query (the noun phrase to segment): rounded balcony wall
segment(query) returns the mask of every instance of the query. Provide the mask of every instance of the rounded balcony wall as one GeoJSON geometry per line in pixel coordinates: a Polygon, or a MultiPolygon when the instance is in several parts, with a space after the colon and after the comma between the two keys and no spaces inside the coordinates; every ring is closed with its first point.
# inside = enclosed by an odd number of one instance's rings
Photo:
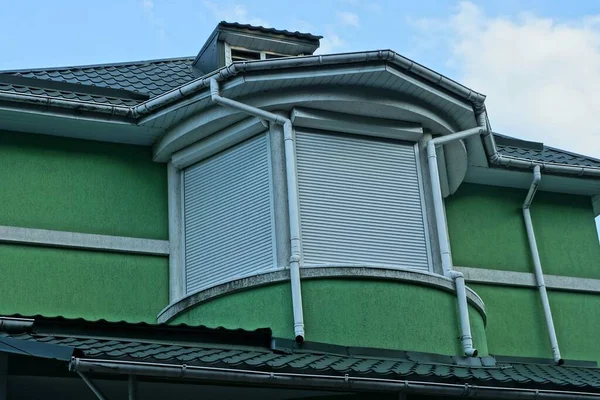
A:
{"type": "MultiPolygon", "coordinates": [[[[302,290],[306,341],[357,347],[366,347],[456,355],[461,354],[455,294],[452,282],[446,278],[432,274],[411,271],[350,267],[331,268],[303,268],[302,290]]],[[[242,279],[198,292],[165,309],[159,317],[159,321],[175,324],[202,325],[213,327],[239,328],[250,330],[267,327],[271,328],[275,337],[294,339],[294,334],[289,273],[286,269],[242,279]]],[[[468,296],[471,326],[474,342],[482,357],[488,354],[485,332],[485,313],[483,303],[475,293],[469,290],[468,296]]]]}

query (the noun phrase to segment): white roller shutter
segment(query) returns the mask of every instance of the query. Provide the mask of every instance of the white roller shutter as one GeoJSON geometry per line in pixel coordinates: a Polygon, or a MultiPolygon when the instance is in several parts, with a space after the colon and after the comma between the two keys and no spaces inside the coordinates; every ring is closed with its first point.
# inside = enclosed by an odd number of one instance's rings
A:
{"type": "Polygon", "coordinates": [[[184,172],[184,209],[186,289],[188,293],[239,277],[272,268],[274,264],[273,225],[270,166],[266,134],[263,134],[188,168],[184,172]]]}
{"type": "Polygon", "coordinates": [[[414,145],[357,136],[347,136],[302,132],[296,132],[299,197],[304,258],[304,265],[333,263],[390,265],[399,267],[429,270],[429,255],[423,214],[421,192],[414,145]]]}

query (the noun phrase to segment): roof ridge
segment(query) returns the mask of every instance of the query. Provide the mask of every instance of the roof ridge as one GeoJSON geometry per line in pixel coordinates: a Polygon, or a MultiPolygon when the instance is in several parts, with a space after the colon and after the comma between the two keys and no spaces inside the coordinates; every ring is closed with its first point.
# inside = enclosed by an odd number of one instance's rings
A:
{"type": "Polygon", "coordinates": [[[60,71],[82,69],[91,69],[111,67],[115,67],[150,64],[155,64],[165,62],[187,60],[193,61],[196,56],[186,56],[184,57],[177,57],[157,59],[132,61],[113,63],[94,64],[56,67],[49,67],[29,69],[0,70],[0,74],[6,74],[30,72],[43,72],[60,71]]]}

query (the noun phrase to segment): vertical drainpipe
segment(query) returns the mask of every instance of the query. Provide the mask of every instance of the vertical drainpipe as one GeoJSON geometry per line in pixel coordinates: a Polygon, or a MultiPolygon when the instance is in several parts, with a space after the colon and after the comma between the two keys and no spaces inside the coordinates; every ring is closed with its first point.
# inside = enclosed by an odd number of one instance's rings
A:
{"type": "Polygon", "coordinates": [[[429,140],[427,144],[427,149],[429,170],[432,188],[434,211],[443,272],[445,276],[453,280],[455,284],[459,313],[460,331],[460,339],[464,354],[470,357],[476,357],[478,352],[473,345],[468,310],[465,281],[462,273],[453,270],[453,264],[450,251],[449,235],[447,229],[445,212],[439,174],[436,150],[436,145],[441,145],[453,141],[484,133],[486,128],[478,127],[429,140]]]}
{"type": "Polygon", "coordinates": [[[525,225],[533,263],[536,280],[541,299],[553,356],[554,360],[557,365],[562,365],[564,361],[561,356],[555,330],[552,314],[546,289],[545,281],[538,250],[534,231],[530,212],[530,208],[541,179],[540,165],[535,165],[533,173],[533,180],[525,200],[522,207],[525,225]]]}
{"type": "Polygon", "coordinates": [[[444,203],[441,189],[437,159],[436,146],[445,144],[452,141],[463,139],[476,135],[484,134],[489,131],[486,111],[483,106],[477,115],[477,127],[458,132],[448,135],[432,139],[427,142],[427,149],[430,179],[431,181],[436,228],[440,250],[443,274],[454,281],[457,298],[460,328],[460,339],[464,354],[470,357],[476,357],[478,352],[474,347],[471,333],[466,292],[466,287],[464,277],[462,273],[453,270],[453,264],[450,249],[449,235],[447,229],[444,203]]]}
{"type": "Polygon", "coordinates": [[[283,126],[286,172],[288,199],[291,254],[290,259],[290,277],[294,322],[295,339],[299,344],[304,341],[305,336],[301,290],[300,272],[301,247],[298,196],[295,147],[292,124],[289,119],[279,115],[227,98],[221,96],[219,90],[219,84],[215,77],[210,79],[211,100],[220,105],[241,111],[267,121],[283,126]]]}

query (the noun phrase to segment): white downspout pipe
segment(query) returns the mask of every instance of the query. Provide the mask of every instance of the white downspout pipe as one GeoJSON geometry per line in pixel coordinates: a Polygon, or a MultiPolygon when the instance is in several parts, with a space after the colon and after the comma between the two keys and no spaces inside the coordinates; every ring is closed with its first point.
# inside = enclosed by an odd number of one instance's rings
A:
{"type": "MultiPolygon", "coordinates": [[[[473,344],[470,326],[466,293],[465,281],[462,273],[453,270],[453,264],[450,251],[449,235],[447,229],[445,212],[440,182],[436,150],[436,145],[442,145],[452,141],[466,138],[474,135],[478,135],[486,132],[485,125],[429,140],[427,144],[428,163],[433,195],[433,204],[439,245],[444,276],[454,280],[459,313],[460,328],[461,330],[460,339],[465,356],[476,357],[478,353],[473,344]]],[[[478,121],[482,121],[481,117],[478,121]]]]}
{"type": "Polygon", "coordinates": [[[211,100],[220,105],[241,111],[267,121],[283,126],[285,153],[286,174],[289,214],[290,244],[291,248],[290,265],[290,276],[294,322],[295,340],[302,344],[305,336],[299,266],[301,258],[301,246],[299,216],[295,151],[295,146],[292,129],[292,122],[287,118],[231,99],[220,96],[218,80],[213,77],[210,81],[211,100]]]}
{"type": "Polygon", "coordinates": [[[523,213],[534,269],[536,280],[540,295],[543,307],[547,328],[554,360],[557,365],[562,365],[564,361],[561,356],[555,330],[552,314],[546,289],[545,281],[538,250],[534,231],[530,212],[530,208],[541,179],[540,165],[535,165],[533,172],[533,179],[529,191],[523,204],[523,213]]]}

